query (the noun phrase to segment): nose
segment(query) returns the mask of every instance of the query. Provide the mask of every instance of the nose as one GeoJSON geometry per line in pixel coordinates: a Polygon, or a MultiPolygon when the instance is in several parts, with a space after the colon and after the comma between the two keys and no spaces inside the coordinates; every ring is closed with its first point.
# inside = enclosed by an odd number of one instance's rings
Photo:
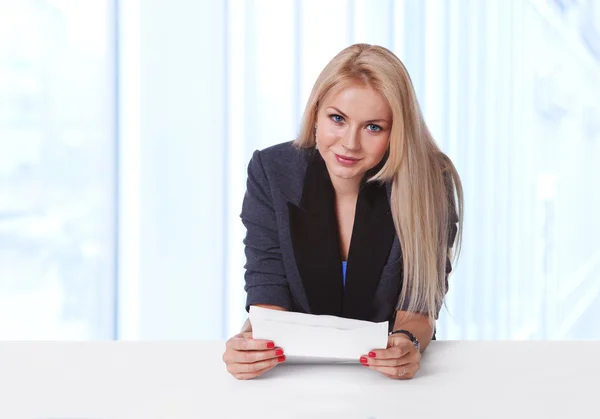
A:
{"type": "Polygon", "coordinates": [[[359,135],[356,129],[353,129],[349,127],[344,134],[342,141],[342,147],[350,151],[355,151],[360,149],[360,142],[359,135]]]}

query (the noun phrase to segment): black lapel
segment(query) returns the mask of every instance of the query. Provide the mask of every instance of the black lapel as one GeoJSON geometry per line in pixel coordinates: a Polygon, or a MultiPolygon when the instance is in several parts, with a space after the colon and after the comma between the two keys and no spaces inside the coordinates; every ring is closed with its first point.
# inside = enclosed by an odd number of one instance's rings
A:
{"type": "Polygon", "coordinates": [[[314,151],[307,168],[305,176],[302,197],[298,206],[288,202],[290,222],[290,233],[297,267],[310,305],[311,313],[316,314],[342,315],[344,293],[338,230],[335,209],[335,193],[326,166],[318,151],[314,151]]]}
{"type": "Polygon", "coordinates": [[[290,222],[290,233],[297,266],[313,314],[326,314],[358,319],[369,320],[374,310],[374,299],[383,268],[389,256],[395,235],[386,186],[378,183],[368,183],[364,182],[382,167],[384,160],[365,175],[358,198],[351,242],[349,252],[345,290],[343,284],[338,227],[335,208],[335,193],[325,164],[318,151],[314,151],[307,168],[300,204],[288,203],[290,222]]]}
{"type": "MultiPolygon", "coordinates": [[[[375,310],[375,294],[378,287],[382,272],[390,253],[395,236],[395,231],[387,193],[386,186],[378,183],[369,183],[363,185],[358,197],[354,224],[348,258],[348,260],[342,317],[366,320],[370,320],[375,310]]],[[[367,177],[375,173],[372,169],[367,177]]]]}

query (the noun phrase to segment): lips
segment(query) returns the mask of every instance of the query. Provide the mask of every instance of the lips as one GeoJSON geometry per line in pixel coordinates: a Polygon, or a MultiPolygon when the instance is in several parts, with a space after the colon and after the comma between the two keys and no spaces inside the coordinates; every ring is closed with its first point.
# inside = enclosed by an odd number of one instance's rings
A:
{"type": "Polygon", "coordinates": [[[362,159],[352,157],[335,154],[336,158],[337,161],[342,164],[348,166],[354,165],[357,162],[361,160],[362,159]]]}
{"type": "Polygon", "coordinates": [[[357,161],[361,159],[345,156],[336,154],[337,157],[341,159],[352,161],[357,161]]]}

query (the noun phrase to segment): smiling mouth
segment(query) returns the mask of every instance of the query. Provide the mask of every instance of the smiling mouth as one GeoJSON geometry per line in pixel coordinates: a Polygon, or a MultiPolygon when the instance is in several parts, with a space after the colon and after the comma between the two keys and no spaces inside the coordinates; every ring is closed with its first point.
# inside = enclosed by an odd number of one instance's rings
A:
{"type": "Polygon", "coordinates": [[[339,157],[343,159],[348,160],[357,161],[361,159],[346,156],[340,155],[336,155],[339,157]]]}
{"type": "Polygon", "coordinates": [[[356,158],[340,155],[336,153],[335,154],[337,161],[343,164],[347,165],[351,165],[361,160],[360,158],[356,158]]]}

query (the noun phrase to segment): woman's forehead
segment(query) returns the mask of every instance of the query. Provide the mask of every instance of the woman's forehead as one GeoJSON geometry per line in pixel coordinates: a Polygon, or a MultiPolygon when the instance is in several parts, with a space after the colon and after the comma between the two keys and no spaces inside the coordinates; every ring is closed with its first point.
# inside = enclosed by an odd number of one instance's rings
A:
{"type": "Polygon", "coordinates": [[[354,82],[356,83],[346,83],[337,86],[328,92],[323,99],[322,103],[323,107],[336,107],[344,113],[349,112],[360,114],[361,118],[370,119],[387,119],[391,118],[391,110],[387,101],[379,92],[367,84],[354,82]]]}

